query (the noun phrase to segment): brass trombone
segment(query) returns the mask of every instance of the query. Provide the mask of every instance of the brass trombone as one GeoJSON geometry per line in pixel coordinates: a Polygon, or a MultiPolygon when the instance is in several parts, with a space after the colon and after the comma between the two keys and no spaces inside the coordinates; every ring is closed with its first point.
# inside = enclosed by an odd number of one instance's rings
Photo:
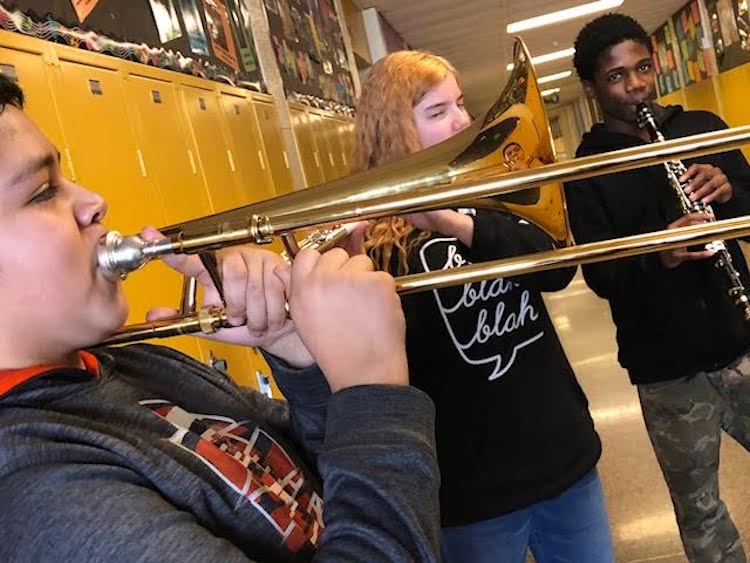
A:
{"type": "MultiPolygon", "coordinates": [[[[555,162],[555,152],[535,74],[526,48],[519,39],[514,48],[514,67],[510,79],[495,104],[468,129],[438,145],[377,168],[291,194],[164,228],[167,239],[148,243],[136,236],[123,237],[112,230],[103,240],[99,252],[99,266],[107,276],[123,278],[151,260],[170,253],[199,254],[211,272],[210,253],[222,247],[245,243],[264,244],[280,236],[291,258],[300,246],[294,237],[296,231],[406,213],[453,207],[485,208],[510,213],[531,222],[548,235],[555,250],[443,271],[409,275],[397,279],[398,292],[405,293],[647,253],[710,241],[717,237],[732,238],[750,235],[750,217],[746,217],[572,247],[561,183],[568,181],[658,164],[677,158],[690,158],[736,148],[750,141],[750,126],[730,129],[563,162],[555,162]],[[509,146],[520,147],[522,156],[508,157],[509,146]]],[[[106,343],[117,343],[197,332],[212,333],[227,324],[222,308],[210,308],[198,312],[186,311],[177,319],[123,328],[106,343]]]]}

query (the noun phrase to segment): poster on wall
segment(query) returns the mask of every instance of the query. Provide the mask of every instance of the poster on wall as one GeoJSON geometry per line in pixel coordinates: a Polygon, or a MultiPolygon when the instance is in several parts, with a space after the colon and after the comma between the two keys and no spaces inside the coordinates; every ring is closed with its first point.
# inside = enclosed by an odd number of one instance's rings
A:
{"type": "Polygon", "coordinates": [[[340,25],[333,0],[264,0],[271,42],[287,93],[304,101],[310,97],[336,102],[352,107],[354,102],[354,89],[340,25]]]}
{"type": "Polygon", "coordinates": [[[242,0],[227,0],[227,6],[231,22],[235,32],[239,54],[245,71],[251,72],[257,68],[257,61],[253,44],[252,38],[248,31],[251,27],[250,16],[242,0]]]}
{"type": "Polygon", "coordinates": [[[72,4],[74,8],[79,21],[82,23],[91,12],[98,4],[99,0],[72,0],[72,4]]]}
{"type": "Polygon", "coordinates": [[[182,17],[189,42],[191,52],[200,55],[209,55],[208,43],[205,31],[196,0],[180,0],[182,17]]]}
{"type": "Polygon", "coordinates": [[[699,82],[717,73],[712,63],[710,42],[704,31],[698,0],[692,0],[672,17],[676,41],[679,48],[682,76],[686,86],[699,82]]]}
{"type": "Polygon", "coordinates": [[[706,5],[709,17],[714,49],[719,71],[722,72],[743,64],[750,61],[750,22],[748,18],[748,0],[707,0],[706,5]]]}
{"type": "Polygon", "coordinates": [[[234,69],[238,70],[239,66],[235,48],[235,44],[227,10],[223,0],[203,0],[209,37],[211,42],[211,47],[216,57],[220,60],[234,69]]]}
{"type": "Polygon", "coordinates": [[[668,23],[661,26],[650,38],[652,43],[654,64],[657,77],[657,84],[659,96],[664,96],[680,89],[681,83],[679,71],[676,58],[675,41],[670,25],[668,23]]]}
{"type": "Polygon", "coordinates": [[[175,8],[172,0],[149,0],[158,31],[160,40],[162,44],[167,43],[182,36],[182,32],[175,8]]]}

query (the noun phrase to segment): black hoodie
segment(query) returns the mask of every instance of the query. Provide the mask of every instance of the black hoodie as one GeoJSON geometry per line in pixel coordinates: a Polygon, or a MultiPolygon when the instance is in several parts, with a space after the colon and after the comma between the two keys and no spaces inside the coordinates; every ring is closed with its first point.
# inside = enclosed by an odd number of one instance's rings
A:
{"type": "MultiPolygon", "coordinates": [[[[695,374],[700,371],[712,371],[727,365],[750,347],[750,334],[740,321],[740,316],[726,296],[719,273],[710,260],[687,261],[671,271],[663,267],[657,254],[650,254],[585,266],[583,270],[586,281],[596,294],[609,301],[617,332],[620,364],[627,369],[633,384],[657,382],[695,374]]],[[[660,165],[568,183],[565,188],[572,228],[577,242],[584,243],[661,230],[679,216],[678,201],[668,183],[664,167],[660,165]]],[[[722,219],[750,213],[750,168],[741,152],[736,150],[684,161],[686,167],[695,162],[712,164],[722,169],[733,185],[733,196],[727,204],[712,204],[717,218],[722,219]]],[[[679,106],[670,106],[658,112],[658,120],[666,139],[675,138],[726,128],[726,124],[713,113],[702,111],[685,111],[679,106]]],[[[580,157],[646,144],[643,139],[609,130],[597,123],[583,138],[575,156],[580,157]]],[[[750,288],[747,266],[737,243],[729,240],[728,247],[746,288],[750,288]]]]}

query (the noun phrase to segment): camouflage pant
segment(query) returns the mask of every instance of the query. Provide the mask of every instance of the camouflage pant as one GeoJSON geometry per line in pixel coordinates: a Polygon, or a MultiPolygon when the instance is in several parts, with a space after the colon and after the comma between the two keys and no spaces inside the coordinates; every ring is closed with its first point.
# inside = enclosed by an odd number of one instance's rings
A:
{"type": "Polygon", "coordinates": [[[723,501],[719,497],[718,473],[720,440],[722,429],[750,451],[750,353],[723,369],[690,377],[652,384],[638,386],[639,397],[647,430],[670,492],[684,548],[691,562],[710,563],[746,562],[746,558],[740,537],[723,501]]]}

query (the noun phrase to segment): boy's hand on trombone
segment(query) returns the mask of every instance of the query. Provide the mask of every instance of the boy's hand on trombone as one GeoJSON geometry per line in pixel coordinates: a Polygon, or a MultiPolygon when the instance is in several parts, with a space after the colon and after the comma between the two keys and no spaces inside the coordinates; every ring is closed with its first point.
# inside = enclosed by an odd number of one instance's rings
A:
{"type": "MultiPolygon", "coordinates": [[[[294,323],[287,316],[285,286],[274,271],[290,268],[278,254],[246,244],[217,251],[217,258],[222,282],[228,322],[235,328],[222,329],[206,338],[249,347],[262,347],[295,367],[304,367],[313,363],[312,358],[296,333],[294,323]]],[[[180,254],[165,256],[163,261],[173,269],[184,275],[196,278],[203,290],[202,306],[222,305],[221,298],[200,258],[194,255],[180,254]]],[[[178,312],[173,309],[161,307],[149,310],[148,321],[176,316],[178,312]]],[[[153,228],[143,230],[142,236],[147,240],[157,240],[164,236],[153,228]]]]}
{"type": "Polygon", "coordinates": [[[338,248],[322,254],[310,249],[300,251],[290,269],[276,269],[287,288],[290,312],[302,340],[322,370],[333,392],[357,385],[380,384],[405,385],[409,382],[405,346],[405,320],[393,278],[387,273],[373,271],[372,261],[364,255],[349,257],[345,250],[338,248]]]}

